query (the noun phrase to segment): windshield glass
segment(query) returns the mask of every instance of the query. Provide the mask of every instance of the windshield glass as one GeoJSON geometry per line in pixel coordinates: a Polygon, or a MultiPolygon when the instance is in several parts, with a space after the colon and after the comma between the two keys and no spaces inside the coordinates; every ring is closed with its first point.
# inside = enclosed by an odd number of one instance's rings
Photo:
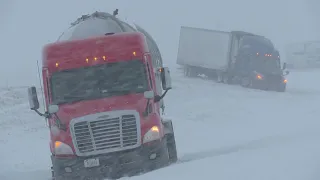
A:
{"type": "Polygon", "coordinates": [[[256,51],[261,51],[265,52],[270,51],[274,49],[274,46],[270,40],[260,36],[243,36],[241,40],[240,41],[240,47],[246,46],[250,46],[251,47],[256,51]]]}
{"type": "Polygon", "coordinates": [[[133,93],[142,93],[148,90],[148,81],[145,66],[141,60],[133,60],[129,61],[124,61],[113,63],[108,63],[101,65],[82,68],[63,71],[57,72],[52,75],[51,80],[52,95],[53,103],[56,104],[69,103],[77,101],[101,98],[113,96],[118,96],[133,93]]]}

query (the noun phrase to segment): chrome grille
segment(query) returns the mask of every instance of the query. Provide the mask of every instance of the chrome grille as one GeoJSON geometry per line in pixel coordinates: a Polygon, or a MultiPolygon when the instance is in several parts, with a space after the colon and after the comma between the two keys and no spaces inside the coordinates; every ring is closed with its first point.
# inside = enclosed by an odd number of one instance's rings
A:
{"type": "Polygon", "coordinates": [[[281,75],[266,75],[265,77],[266,81],[270,84],[279,83],[281,83],[283,78],[282,77],[281,75]]]}
{"type": "Polygon", "coordinates": [[[121,115],[121,116],[110,118],[96,118],[93,120],[75,122],[73,125],[73,134],[74,142],[77,152],[81,154],[95,154],[111,152],[120,150],[133,148],[139,145],[140,141],[140,127],[137,119],[135,115],[121,115]]]}

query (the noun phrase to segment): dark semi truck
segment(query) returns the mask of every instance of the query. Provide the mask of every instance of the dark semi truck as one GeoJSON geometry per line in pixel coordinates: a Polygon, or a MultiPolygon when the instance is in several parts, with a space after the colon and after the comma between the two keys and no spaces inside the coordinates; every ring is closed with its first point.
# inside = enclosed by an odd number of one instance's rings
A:
{"type": "Polygon", "coordinates": [[[217,82],[229,84],[239,84],[244,87],[251,88],[284,92],[286,89],[287,79],[284,77],[290,73],[286,69],[286,63],[281,64],[279,51],[276,49],[271,41],[265,37],[258,35],[242,31],[235,31],[227,32],[182,26],[180,32],[179,47],[178,49],[177,64],[183,66],[185,76],[190,77],[195,77],[200,74],[204,74],[211,79],[216,79],[217,82]]]}

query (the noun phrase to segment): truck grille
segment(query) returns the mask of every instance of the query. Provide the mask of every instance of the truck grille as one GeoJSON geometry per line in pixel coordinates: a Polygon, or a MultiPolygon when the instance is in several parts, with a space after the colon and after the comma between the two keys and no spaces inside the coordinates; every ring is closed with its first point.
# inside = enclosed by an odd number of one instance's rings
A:
{"type": "Polygon", "coordinates": [[[283,76],[277,75],[268,75],[265,77],[268,83],[273,84],[277,83],[281,83],[283,78],[281,77],[283,76]]]}
{"type": "Polygon", "coordinates": [[[73,125],[73,133],[74,143],[79,155],[82,154],[90,155],[102,153],[112,152],[126,149],[130,149],[135,147],[139,145],[140,131],[140,127],[138,123],[137,119],[135,115],[122,115],[118,117],[90,120],[92,121],[85,121],[75,122],[73,125]]]}

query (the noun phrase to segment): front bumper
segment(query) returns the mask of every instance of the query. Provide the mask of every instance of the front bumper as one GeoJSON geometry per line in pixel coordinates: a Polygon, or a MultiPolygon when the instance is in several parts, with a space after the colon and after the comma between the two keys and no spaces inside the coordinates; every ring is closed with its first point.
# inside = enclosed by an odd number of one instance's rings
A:
{"type": "Polygon", "coordinates": [[[286,88],[286,83],[284,83],[282,79],[282,81],[270,81],[262,79],[263,80],[254,80],[252,83],[253,88],[265,90],[284,91],[286,88]]]}
{"type": "Polygon", "coordinates": [[[75,179],[79,180],[84,179],[89,177],[112,178],[118,178],[122,176],[128,175],[132,175],[160,167],[167,163],[165,156],[167,151],[165,141],[161,140],[144,144],[138,148],[129,150],[112,153],[98,155],[96,156],[84,157],[60,158],[53,156],[51,156],[53,167],[54,177],[58,180],[71,180],[75,179]],[[99,166],[91,168],[84,167],[84,160],[91,158],[99,158],[100,164],[99,166]],[[156,154],[156,159],[150,159],[151,154],[156,154]]]}

